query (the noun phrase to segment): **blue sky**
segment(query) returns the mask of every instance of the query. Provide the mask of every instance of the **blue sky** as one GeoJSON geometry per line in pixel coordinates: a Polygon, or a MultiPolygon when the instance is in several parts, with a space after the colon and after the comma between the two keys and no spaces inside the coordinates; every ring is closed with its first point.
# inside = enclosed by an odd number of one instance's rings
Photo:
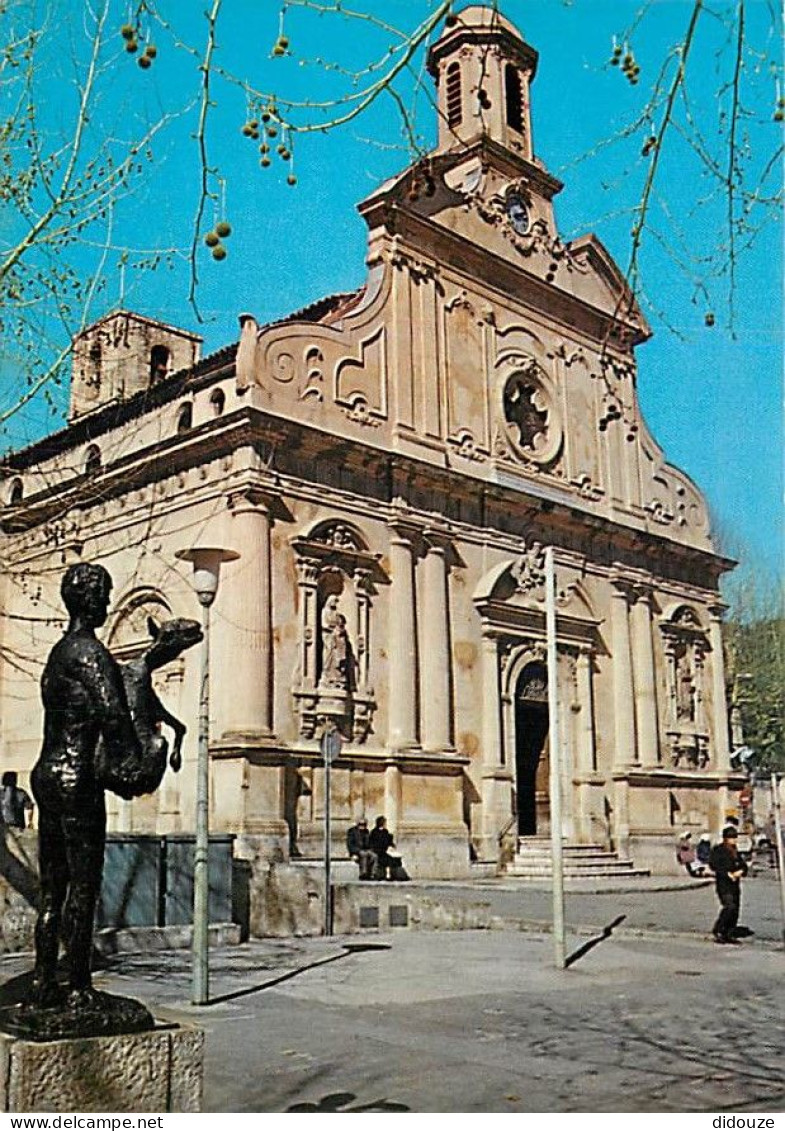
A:
{"type": "MultiPolygon", "coordinates": [[[[360,119],[328,135],[314,134],[295,142],[296,188],[284,183],[287,170],[277,158],[270,170],[259,169],[257,144],[240,134],[248,112],[243,94],[216,79],[207,132],[208,152],[222,179],[214,181],[221,200],[207,209],[210,222],[227,217],[233,227],[224,263],[200,256],[200,327],[187,301],[187,269],[182,255],[154,271],[127,266],[122,293],[117,253],[108,256],[106,287],[92,313],[119,303],[204,333],[206,353],[236,338],[238,313],[249,311],[265,322],[330,292],[355,288],[364,278],[365,227],[354,206],[382,180],[409,163],[395,106],[385,95],[360,119]]],[[[683,468],[702,487],[723,528],[772,574],[782,563],[782,229],[771,222],[738,262],[735,332],[728,328],[727,279],[711,280],[707,295],[695,287],[708,276],[698,263],[681,271],[655,236],[645,239],[641,260],[644,306],[656,336],[638,350],[640,399],[647,422],[670,461],[683,468]]],[[[593,230],[626,269],[632,217],[649,163],[639,153],[648,125],[625,142],[618,137],[645,105],[652,78],[669,49],[683,36],[692,8],[692,0],[656,0],[648,4],[616,0],[507,0],[502,9],[541,55],[532,95],[535,151],[566,184],[557,202],[557,217],[564,238],[593,230]],[[642,80],[633,88],[609,62],[613,34],[621,35],[645,8],[644,18],[631,38],[642,80]],[[605,138],[618,140],[583,160],[605,138]]],[[[120,52],[91,128],[123,132],[175,105],[185,109],[156,145],[131,193],[116,209],[114,239],[117,246],[187,248],[197,199],[193,95],[199,75],[194,57],[175,49],[164,28],[151,32],[160,52],[148,72],[120,52]]],[[[279,5],[235,0],[219,21],[217,63],[292,98],[323,99],[345,88],[339,71],[326,71],[316,59],[354,66],[382,54],[390,38],[364,22],[291,9],[285,18],[292,56],[274,60],[269,54],[279,30],[279,5]]],[[[715,255],[722,246],[727,200],[711,193],[711,179],[680,134],[672,132],[663,152],[652,212],[654,227],[682,260],[715,255]]],[[[738,140],[751,187],[781,140],[781,128],[771,120],[777,96],[768,56],[778,48],[773,6],[768,0],[746,0],[745,114],[738,140]]],[[[711,14],[702,16],[687,71],[690,106],[708,150],[724,161],[726,120],[717,118],[731,95],[720,89],[735,47],[727,25],[711,14]]],[[[57,52],[38,80],[52,137],[67,114],[72,92],[72,62],[57,52]]],[[[434,8],[425,0],[358,0],[354,7],[377,13],[406,29],[434,8]]],[[[184,40],[199,45],[204,39],[203,6],[161,2],[184,40]]],[[[16,445],[61,422],[34,403],[8,432],[16,445]]],[[[70,25],[71,52],[80,55],[81,2],[55,0],[53,24],[70,25]]],[[[435,116],[422,92],[417,98],[418,129],[426,146],[435,137],[435,116]]],[[[112,15],[118,29],[129,11],[120,3],[112,15]]],[[[95,251],[84,250],[85,273],[95,269],[95,251]]],[[[719,0],[711,12],[733,12],[736,4],[719,0]]],[[[402,88],[407,100],[415,87],[407,79],[402,88]]],[[[766,187],[777,189],[778,166],[766,187]]]]}

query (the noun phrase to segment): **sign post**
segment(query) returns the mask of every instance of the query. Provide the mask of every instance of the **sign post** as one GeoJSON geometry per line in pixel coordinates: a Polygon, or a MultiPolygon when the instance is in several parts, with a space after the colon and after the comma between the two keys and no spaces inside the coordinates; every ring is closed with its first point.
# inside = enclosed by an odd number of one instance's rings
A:
{"type": "Polygon", "coordinates": [[[329,723],[324,730],[320,742],[320,749],[324,763],[325,779],[324,784],[325,792],[324,815],[324,855],[325,885],[324,910],[324,936],[331,936],[333,932],[333,895],[331,877],[331,785],[330,775],[331,764],[340,754],[342,746],[342,737],[334,723],[329,723]]]}

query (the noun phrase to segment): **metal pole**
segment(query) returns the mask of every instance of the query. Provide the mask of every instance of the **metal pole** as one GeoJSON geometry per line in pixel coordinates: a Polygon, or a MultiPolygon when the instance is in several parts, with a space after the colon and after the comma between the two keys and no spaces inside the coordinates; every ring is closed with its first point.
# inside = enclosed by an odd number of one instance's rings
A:
{"type": "Polygon", "coordinates": [[[782,932],[783,944],[785,947],[785,872],[783,868],[783,839],[779,793],[779,785],[776,773],[772,771],[770,780],[772,797],[777,867],[780,891],[782,918],[782,932]]]}
{"type": "Polygon", "coordinates": [[[324,855],[325,879],[324,920],[324,936],[332,936],[332,895],[331,872],[331,814],[330,810],[331,798],[331,757],[332,749],[328,740],[324,745],[325,788],[324,855]]]}
{"type": "Polygon", "coordinates": [[[558,969],[565,969],[565,928],[564,905],[563,851],[562,838],[561,759],[558,706],[555,589],[555,572],[553,547],[549,546],[545,553],[546,587],[546,620],[549,726],[550,778],[550,808],[553,891],[553,928],[555,964],[558,969]]]}
{"type": "Polygon", "coordinates": [[[207,1004],[209,989],[208,947],[209,943],[209,879],[208,866],[209,844],[208,830],[209,812],[209,766],[208,751],[209,729],[209,640],[210,610],[208,604],[203,604],[203,632],[196,795],[196,838],[194,856],[194,888],[192,954],[193,973],[192,988],[192,1003],[198,1005],[207,1004]]]}

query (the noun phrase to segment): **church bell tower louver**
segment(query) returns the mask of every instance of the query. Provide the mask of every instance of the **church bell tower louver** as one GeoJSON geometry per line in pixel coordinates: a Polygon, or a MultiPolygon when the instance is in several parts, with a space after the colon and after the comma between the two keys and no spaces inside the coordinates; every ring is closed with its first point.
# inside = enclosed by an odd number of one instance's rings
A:
{"type": "Polygon", "coordinates": [[[472,4],[454,15],[428,54],[428,68],[438,87],[439,132],[437,152],[446,153],[460,146],[468,145],[485,135],[529,161],[533,159],[529,90],[536,73],[538,53],[526,43],[514,25],[493,8],[472,4]]]}

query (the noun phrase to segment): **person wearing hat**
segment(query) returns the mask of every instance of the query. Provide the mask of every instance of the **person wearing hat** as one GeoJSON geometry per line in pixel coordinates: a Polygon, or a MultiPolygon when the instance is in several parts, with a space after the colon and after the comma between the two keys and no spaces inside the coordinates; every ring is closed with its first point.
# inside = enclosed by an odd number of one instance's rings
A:
{"type": "Polygon", "coordinates": [[[367,820],[361,816],[354,825],[347,830],[347,851],[349,856],[357,861],[359,868],[359,879],[364,880],[372,879],[375,856],[369,846],[369,833],[367,820]]]}
{"type": "Polygon", "coordinates": [[[736,932],[740,910],[740,880],[748,871],[746,863],[739,853],[737,847],[738,829],[732,825],[728,825],[723,829],[721,842],[712,848],[709,858],[709,865],[715,875],[716,889],[721,906],[721,910],[712,930],[716,943],[738,945],[739,941],[736,932]]]}

